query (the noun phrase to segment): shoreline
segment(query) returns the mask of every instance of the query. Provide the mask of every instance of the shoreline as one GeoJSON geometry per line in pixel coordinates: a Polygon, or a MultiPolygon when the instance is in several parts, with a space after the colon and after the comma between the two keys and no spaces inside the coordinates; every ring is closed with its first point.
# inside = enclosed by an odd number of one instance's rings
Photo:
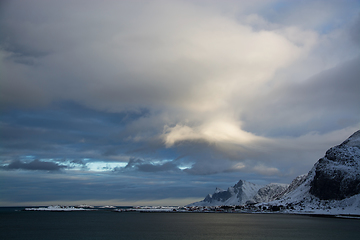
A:
{"type": "Polygon", "coordinates": [[[331,218],[353,219],[360,220],[360,213],[332,213],[322,213],[300,212],[262,212],[240,211],[227,211],[196,209],[185,209],[173,207],[152,207],[154,208],[146,207],[137,207],[133,208],[129,207],[123,208],[120,207],[112,208],[95,207],[91,208],[83,208],[68,206],[50,206],[46,207],[40,206],[42,207],[0,207],[0,212],[2,208],[3,209],[14,209],[14,211],[18,211],[55,212],[72,212],[87,211],[94,212],[92,211],[103,212],[109,212],[124,213],[128,212],[149,213],[210,213],[245,214],[271,214],[294,215],[298,215],[314,217],[331,218]]]}

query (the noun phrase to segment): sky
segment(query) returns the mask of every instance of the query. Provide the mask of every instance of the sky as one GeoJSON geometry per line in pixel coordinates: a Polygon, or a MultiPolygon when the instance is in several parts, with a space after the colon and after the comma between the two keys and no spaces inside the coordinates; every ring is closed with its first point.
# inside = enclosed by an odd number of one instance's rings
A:
{"type": "Polygon", "coordinates": [[[58,204],[73,205],[83,203],[97,205],[183,205],[201,200],[217,187],[225,189],[242,179],[258,184],[279,183],[290,183],[296,176],[307,173],[328,148],[339,144],[360,128],[360,0],[263,0],[245,1],[239,0],[125,1],[63,0],[12,0],[0,2],[0,206],[24,206],[58,204]]]}

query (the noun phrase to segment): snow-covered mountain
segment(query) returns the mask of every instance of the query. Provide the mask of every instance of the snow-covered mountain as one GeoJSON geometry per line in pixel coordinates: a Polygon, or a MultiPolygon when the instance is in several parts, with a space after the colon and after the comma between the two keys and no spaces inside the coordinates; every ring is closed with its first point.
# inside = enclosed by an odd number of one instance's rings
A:
{"type": "MultiPolygon", "coordinates": [[[[270,183],[264,187],[258,190],[258,191],[254,197],[253,198],[253,203],[269,202],[274,200],[276,199],[284,192],[288,189],[289,185],[287,184],[270,183]]],[[[250,203],[250,201],[247,202],[250,203]]]]}
{"type": "Polygon", "coordinates": [[[360,193],[360,132],[359,130],[341,144],[330,149],[326,152],[325,156],[318,161],[310,172],[314,175],[310,185],[310,193],[322,200],[340,200],[360,193]]]}
{"type": "Polygon", "coordinates": [[[268,202],[275,199],[274,197],[278,195],[286,189],[287,189],[288,185],[284,184],[278,184],[272,183],[265,186],[256,184],[242,180],[241,179],[238,183],[231,187],[230,186],[227,190],[223,190],[217,187],[213,194],[208,194],[204,200],[187,205],[188,206],[210,206],[233,205],[242,205],[250,203],[268,202]]]}
{"type": "Polygon", "coordinates": [[[341,144],[331,148],[326,152],[325,156],[318,161],[309,172],[308,174],[297,177],[290,185],[288,189],[279,196],[280,199],[267,203],[257,204],[261,208],[270,208],[274,206],[278,206],[286,212],[309,212],[327,214],[360,214],[360,129],[341,144]]]}
{"type": "Polygon", "coordinates": [[[284,212],[301,213],[342,214],[355,214],[360,215],[360,129],[341,144],[331,148],[326,152],[325,156],[318,161],[308,173],[297,177],[292,181],[290,185],[282,184],[271,184],[263,186],[241,180],[236,184],[226,190],[217,189],[212,195],[209,194],[203,201],[192,203],[187,206],[209,206],[232,205],[243,205],[247,204],[246,208],[253,210],[264,211],[276,211],[280,210],[284,212]]]}
{"type": "Polygon", "coordinates": [[[280,199],[289,193],[293,191],[301,185],[306,179],[308,175],[306,173],[295,178],[286,189],[279,194],[275,196],[276,197],[272,200],[276,199],[280,199]]]}

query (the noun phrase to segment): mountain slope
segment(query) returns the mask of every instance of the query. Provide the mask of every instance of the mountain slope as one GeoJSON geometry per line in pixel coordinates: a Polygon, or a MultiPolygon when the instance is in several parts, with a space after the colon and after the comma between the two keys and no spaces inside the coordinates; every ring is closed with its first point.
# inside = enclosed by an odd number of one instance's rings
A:
{"type": "Polygon", "coordinates": [[[188,206],[210,206],[231,205],[241,205],[246,203],[247,201],[252,200],[252,197],[256,194],[259,189],[264,186],[260,185],[241,180],[238,183],[231,187],[226,190],[224,190],[217,188],[213,194],[208,194],[203,201],[197,202],[187,205],[188,206]]]}
{"type": "Polygon", "coordinates": [[[317,162],[307,175],[300,176],[296,178],[286,191],[280,195],[280,199],[269,203],[257,204],[262,208],[270,208],[273,206],[280,206],[287,211],[292,212],[310,212],[328,214],[360,214],[360,129],[341,144],[331,148],[327,151],[324,157],[317,162]]]}
{"type": "Polygon", "coordinates": [[[243,205],[251,203],[255,203],[272,201],[277,196],[287,189],[288,185],[286,184],[278,184],[272,183],[265,186],[256,184],[242,180],[241,180],[232,187],[230,187],[226,190],[224,190],[217,188],[213,194],[208,194],[203,201],[197,202],[187,205],[188,206],[210,206],[233,205],[243,205]]]}
{"type": "Polygon", "coordinates": [[[360,131],[358,131],[341,144],[331,148],[327,151],[324,157],[318,161],[314,168],[315,173],[314,178],[311,183],[310,193],[322,200],[329,200],[331,199],[340,200],[360,193],[360,131]]]}
{"type": "Polygon", "coordinates": [[[319,159],[308,173],[295,178],[290,185],[282,184],[271,184],[264,186],[258,185],[241,180],[228,190],[224,190],[217,188],[213,194],[210,194],[202,201],[190,204],[187,206],[209,206],[232,205],[245,205],[244,209],[252,211],[279,211],[293,213],[309,213],[332,214],[353,214],[360,215],[360,129],[342,143],[329,149],[323,158],[319,159]]]}
{"type": "Polygon", "coordinates": [[[281,194],[287,190],[289,186],[288,184],[283,184],[271,183],[260,189],[259,190],[253,198],[254,203],[269,202],[275,199],[281,194]]]}

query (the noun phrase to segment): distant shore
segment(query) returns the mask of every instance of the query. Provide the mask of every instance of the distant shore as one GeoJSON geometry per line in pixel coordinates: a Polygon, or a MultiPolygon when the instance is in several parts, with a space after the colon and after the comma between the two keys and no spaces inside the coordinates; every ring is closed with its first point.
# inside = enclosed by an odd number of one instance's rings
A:
{"type": "MultiPolygon", "coordinates": [[[[250,214],[276,214],[295,215],[299,215],[315,217],[339,218],[354,219],[360,219],[360,214],[354,213],[342,214],[333,213],[311,212],[307,211],[301,212],[277,211],[251,211],[234,208],[228,206],[226,207],[222,206],[216,207],[182,207],[174,206],[170,207],[164,206],[140,206],[134,207],[128,206],[124,207],[118,206],[96,206],[98,207],[90,206],[71,206],[51,205],[53,206],[41,207],[12,207],[17,209],[17,211],[37,211],[60,212],[85,211],[109,211],[121,213],[124,212],[154,213],[227,213],[250,214]]],[[[12,208],[10,207],[2,207],[5,208],[12,208]]]]}

